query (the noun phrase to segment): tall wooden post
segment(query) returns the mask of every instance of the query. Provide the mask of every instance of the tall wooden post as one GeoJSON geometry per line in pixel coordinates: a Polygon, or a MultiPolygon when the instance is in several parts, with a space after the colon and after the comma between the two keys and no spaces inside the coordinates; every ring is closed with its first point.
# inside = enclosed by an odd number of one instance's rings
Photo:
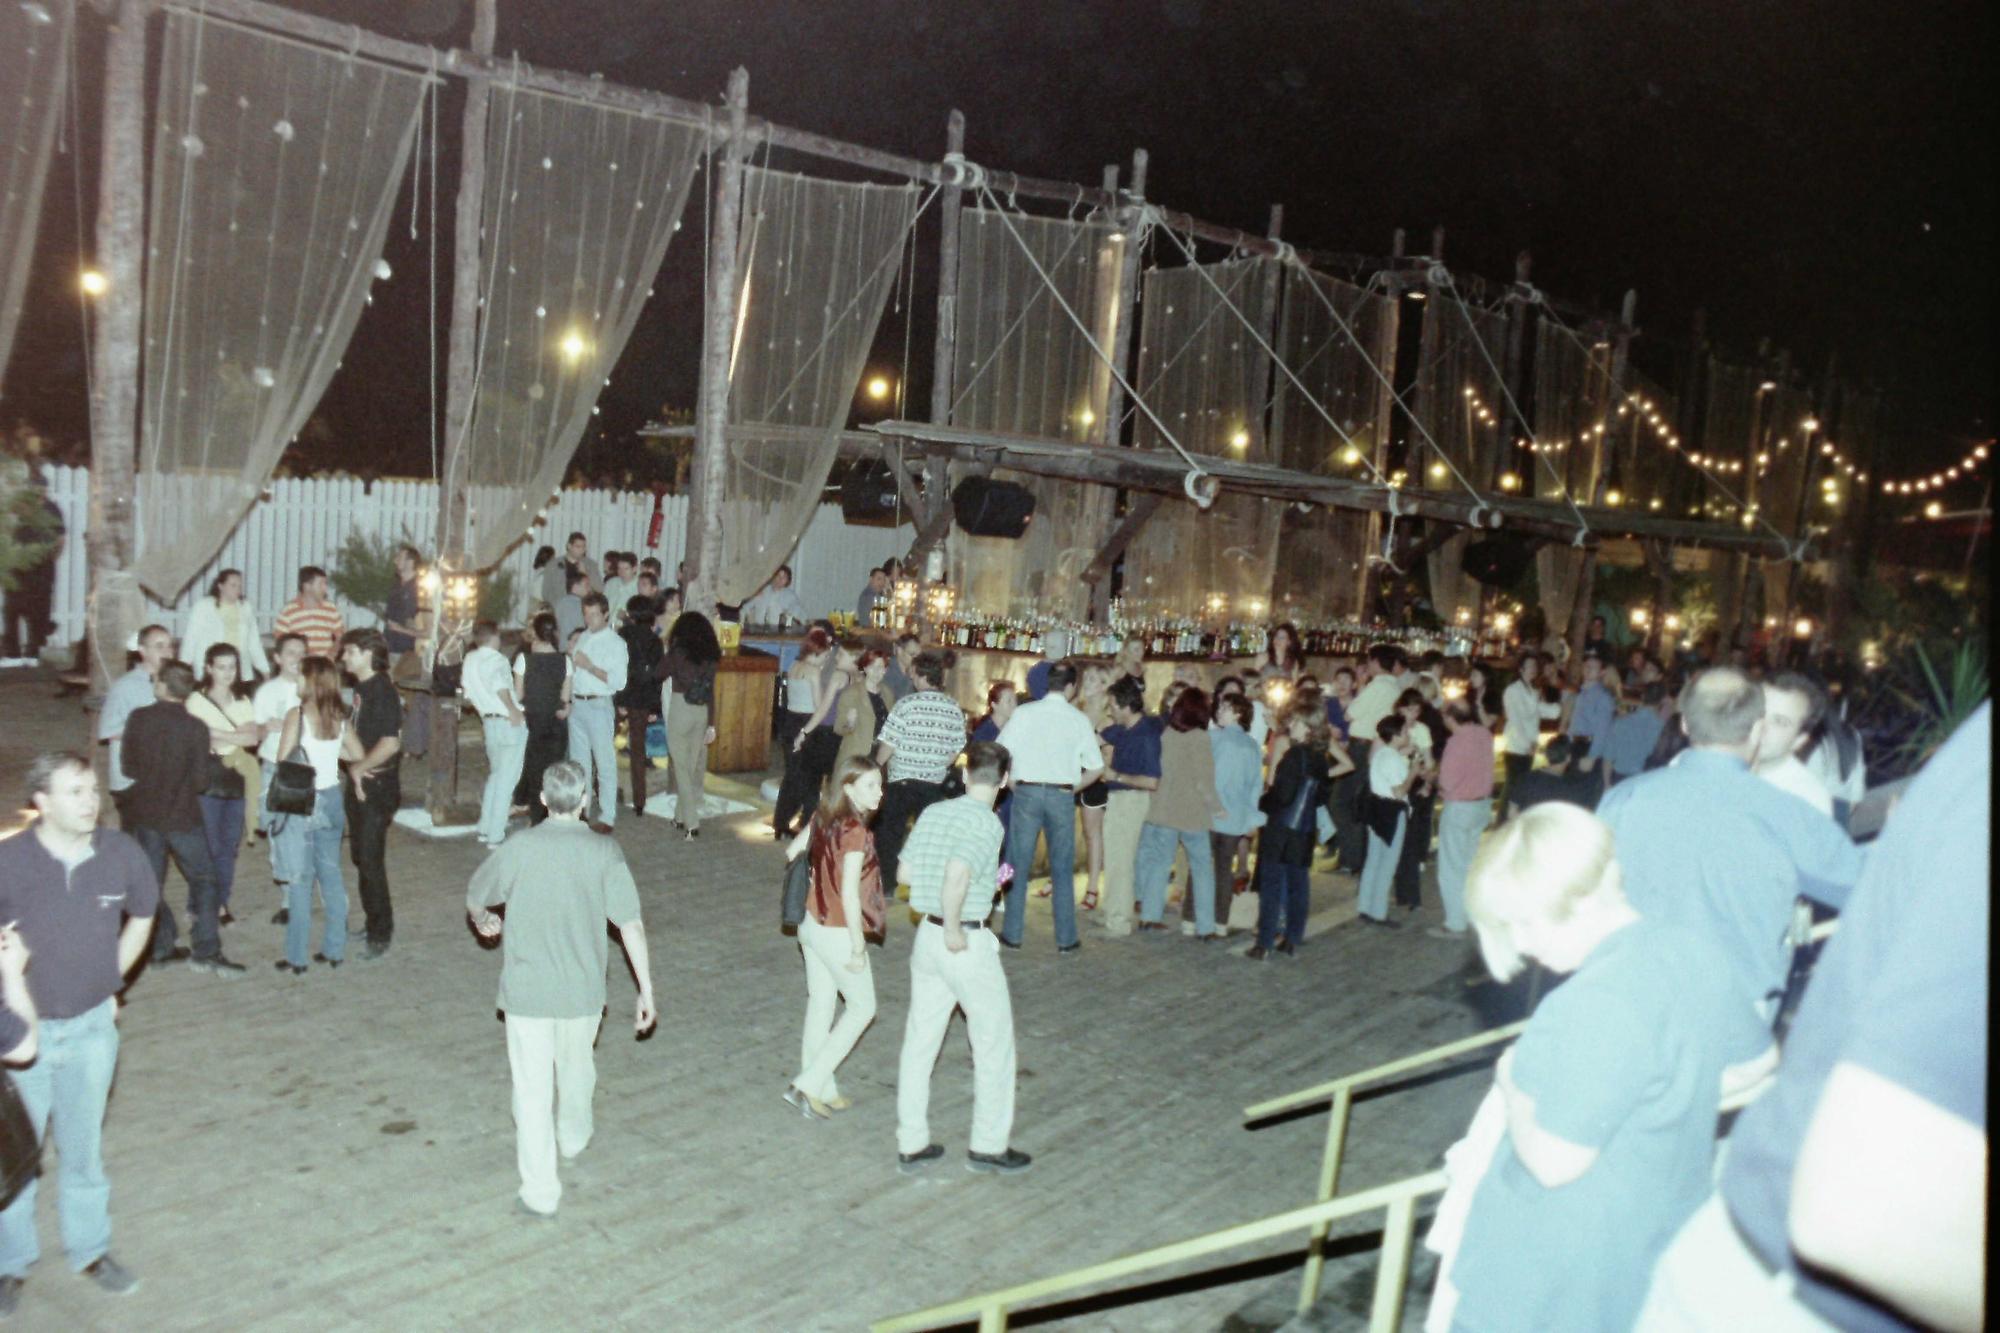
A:
{"type": "MultiPolygon", "coordinates": [[[[1593,544],[1583,550],[1577,577],[1576,592],[1566,636],[1572,661],[1580,659],[1594,603],[1594,577],[1598,554],[1593,544]]],[[[1637,292],[1629,289],[1624,295],[1619,328],[1615,331],[1602,420],[1612,420],[1628,362],[1630,342],[1635,331],[1637,292]]],[[[1600,433],[1596,437],[1588,489],[1583,500],[1587,504],[1600,504],[1606,477],[1603,459],[1606,436],[1600,433]]]]}
{"type": "MultiPolygon", "coordinates": [[[[435,568],[447,579],[467,570],[468,553],[469,437],[474,408],[481,301],[480,282],[486,147],[490,84],[487,77],[468,75],[453,242],[453,292],[448,342],[446,413],[440,473],[440,505],[436,538],[435,568]]],[[[459,705],[456,698],[442,698],[433,690],[422,703],[431,710],[426,805],[434,826],[456,822],[459,705]]],[[[473,53],[486,58],[493,53],[497,23],[496,0],[476,0],[471,40],[473,53]]],[[[443,625],[446,581],[433,588],[428,653],[434,669],[443,625]]]]}
{"type": "MultiPolygon", "coordinates": [[[[1810,533],[1811,498],[1819,470],[1818,461],[1821,456],[1813,435],[1817,434],[1822,441],[1830,437],[1837,391],[1837,354],[1830,354],[1826,373],[1817,396],[1815,418],[1819,423],[1818,432],[1806,432],[1802,442],[1807,451],[1803,461],[1793,538],[1795,542],[1803,542],[1810,533]]],[[[1778,627],[1779,634],[1788,634],[1795,617],[1803,560],[1788,560],[1784,609],[1778,627]]]]}
{"type": "MultiPolygon", "coordinates": [[[[1124,190],[1117,225],[1125,240],[1121,255],[1115,319],[1109,356],[1121,373],[1129,374],[1143,241],[1144,199],[1148,166],[1148,151],[1142,148],[1134,150],[1129,186],[1124,190]]],[[[1099,624],[1109,620],[1111,569],[1129,541],[1158,506],[1158,498],[1128,496],[1127,520],[1116,526],[1082,578],[1090,585],[1089,616],[1099,624]]],[[[1114,448],[1123,445],[1122,430],[1126,404],[1123,385],[1113,376],[1108,385],[1096,442],[1114,448]]]]}
{"type": "MultiPolygon", "coordinates": [[[[934,425],[949,425],[955,394],[955,373],[958,278],[963,187],[948,175],[940,185],[938,197],[940,223],[937,322],[934,340],[930,419],[934,425]]],[[[949,471],[947,459],[927,450],[922,463],[921,511],[914,516],[916,533],[904,560],[904,576],[916,579],[918,590],[914,605],[920,622],[927,619],[928,583],[925,572],[929,551],[949,538],[949,526],[943,512],[948,505],[949,471]]],[[[947,117],[947,157],[964,154],[965,120],[962,112],[954,108],[947,117]]]]}
{"type": "Polygon", "coordinates": [[[123,673],[127,640],[145,622],[145,604],[132,569],[136,543],[135,485],[138,426],[138,397],[143,306],[142,263],[144,248],[146,18],[150,7],[141,0],[121,0],[106,45],[100,196],[96,226],[96,266],[108,281],[95,332],[89,527],[86,546],[91,574],[89,617],[91,697],[101,698],[113,676],[123,673]]]}
{"type": "MultiPolygon", "coordinates": [[[[1387,449],[1393,426],[1396,398],[1394,387],[1396,381],[1403,287],[1400,275],[1392,273],[1387,289],[1388,298],[1374,349],[1358,349],[1371,356],[1382,373],[1377,392],[1373,428],[1373,461],[1378,471],[1386,469],[1387,449]]],[[[1374,580],[1371,559],[1382,539],[1383,518],[1372,511],[1366,517],[1362,555],[1356,575],[1355,621],[1365,623],[1372,617],[1374,580]]],[[[1392,235],[1391,264],[1403,259],[1406,236],[1400,227],[1392,235]]]]}
{"type": "Polygon", "coordinates": [[[730,360],[735,327],[738,248],[745,162],[748,156],[746,128],[749,75],[740,66],[729,75],[725,102],[730,129],[713,185],[714,197],[694,462],[695,481],[690,497],[687,556],[690,572],[686,606],[714,616],[722,552],[722,516],[727,474],[727,442],[730,360]]]}
{"type": "Polygon", "coordinates": [[[1508,305],[1506,338],[1502,362],[1502,377],[1506,390],[1503,408],[1507,425],[1497,434],[1490,459],[1473,473],[1476,483],[1497,489],[1499,475],[1511,460],[1514,440],[1531,435],[1529,424],[1517,408],[1523,397],[1522,379],[1526,330],[1530,319],[1532,291],[1530,281],[1533,261],[1528,251],[1517,254],[1513,289],[1508,305]]]}

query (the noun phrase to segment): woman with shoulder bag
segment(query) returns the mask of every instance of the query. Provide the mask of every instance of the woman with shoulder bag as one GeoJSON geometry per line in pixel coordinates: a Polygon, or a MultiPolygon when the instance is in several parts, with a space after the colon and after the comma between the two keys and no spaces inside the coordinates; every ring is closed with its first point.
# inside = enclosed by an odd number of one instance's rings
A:
{"type": "Polygon", "coordinates": [[[278,836],[293,839],[287,861],[296,870],[288,888],[285,956],[275,968],[297,975],[305,974],[315,886],[325,914],[321,949],[311,957],[336,969],[343,962],[347,931],[348,902],[340,853],[346,820],[340,762],[358,762],[366,755],[340,694],[340,671],[329,658],[309,656],[301,667],[300,704],[286,715],[278,753],[289,758],[301,750],[314,775],[315,803],[312,814],[287,816],[278,836]]]}
{"type": "Polygon", "coordinates": [[[233,644],[217,642],[205,651],[200,689],[186,700],[187,711],[210,728],[211,750],[199,803],[203,814],[205,840],[216,875],[220,924],[228,925],[236,920],[229,908],[238,856],[244,841],[247,792],[261,788],[261,772],[253,753],[262,736],[255,722],[254,704],[242,688],[239,650],[233,644]]]}
{"type": "Polygon", "coordinates": [[[567,751],[572,662],[560,646],[558,623],[552,612],[538,612],[530,623],[529,643],[514,661],[515,696],[527,718],[529,734],[520,782],[516,786],[510,814],[525,813],[536,826],[548,815],[539,798],[543,774],[550,765],[565,758],[567,751]]]}
{"type": "Polygon", "coordinates": [[[840,767],[835,784],[808,823],[787,847],[789,856],[811,855],[811,886],[797,935],[807,971],[808,1003],[802,1039],[800,1072],[784,1091],[785,1101],[807,1118],[824,1119],[852,1104],[838,1092],[834,1074],[876,1014],[876,997],[866,949],[867,936],[884,930],[886,907],[870,821],[880,805],[883,792],[882,772],[869,758],[853,758],[840,767]],[[845,1004],[838,1024],[833,1020],[836,999],[845,1004]]]}
{"type": "Polygon", "coordinates": [[[715,739],[713,692],[722,650],[709,617],[699,612],[678,612],[667,635],[665,653],[653,670],[658,679],[670,685],[670,695],[663,696],[669,757],[676,791],[674,824],[684,841],[699,837],[708,747],[715,739]]]}

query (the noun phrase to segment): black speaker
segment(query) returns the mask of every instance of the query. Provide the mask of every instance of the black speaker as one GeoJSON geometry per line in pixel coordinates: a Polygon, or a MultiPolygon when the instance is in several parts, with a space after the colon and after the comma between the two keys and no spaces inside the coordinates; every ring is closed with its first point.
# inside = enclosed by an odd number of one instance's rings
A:
{"type": "Polygon", "coordinates": [[[1497,533],[1466,545],[1461,555],[1461,569],[1468,576],[1485,585],[1512,588],[1525,576],[1536,545],[1519,534],[1497,533]]]}
{"type": "Polygon", "coordinates": [[[894,527],[897,521],[899,501],[898,490],[891,470],[882,463],[863,464],[857,463],[848,468],[841,485],[841,502],[845,523],[856,525],[894,527]]]}
{"type": "Polygon", "coordinates": [[[957,524],[971,535],[1017,539],[1024,534],[1035,509],[1035,497],[1025,487],[1016,483],[975,476],[965,478],[954,487],[951,497],[957,524]]]}

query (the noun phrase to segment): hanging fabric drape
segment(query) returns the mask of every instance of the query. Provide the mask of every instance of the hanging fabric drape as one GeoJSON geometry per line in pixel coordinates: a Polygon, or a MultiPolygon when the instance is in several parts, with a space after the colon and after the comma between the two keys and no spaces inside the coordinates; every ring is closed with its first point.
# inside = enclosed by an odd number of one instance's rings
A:
{"type": "MultiPolygon", "coordinates": [[[[1509,437],[1504,380],[1496,369],[1508,326],[1505,310],[1481,308],[1435,292],[1425,304],[1413,409],[1424,430],[1415,433],[1405,470],[1405,485],[1465,494],[1464,479],[1484,488],[1501,489],[1501,475],[1511,469],[1518,474],[1534,464],[1532,457],[1509,437]]],[[[1463,552],[1479,535],[1469,529],[1453,536],[1426,556],[1433,609],[1446,625],[1455,623],[1461,610],[1469,611],[1478,598],[1479,585],[1462,571],[1463,552]]]]}
{"type": "MultiPolygon", "coordinates": [[[[1286,375],[1276,375],[1271,420],[1272,450],[1282,467],[1344,478],[1362,471],[1347,461],[1349,442],[1369,458],[1375,457],[1379,382],[1368,365],[1377,352],[1392,305],[1386,298],[1296,265],[1287,267],[1277,354],[1339,425],[1339,431],[1314,409],[1286,375]]],[[[1285,505],[1272,593],[1275,618],[1307,622],[1347,619],[1355,616],[1368,527],[1365,513],[1319,506],[1307,513],[1285,505]]]]}
{"type": "Polygon", "coordinates": [[[0,386],[4,386],[6,370],[25,295],[35,247],[43,189],[63,100],[73,23],[73,6],[70,0],[45,0],[41,3],[0,4],[0,126],[0,386]]]}
{"type": "MultiPolygon", "coordinates": [[[[1257,258],[1151,271],[1145,276],[1137,390],[1193,454],[1250,462],[1272,462],[1266,425],[1271,389],[1271,360],[1245,326],[1246,319],[1268,343],[1274,334],[1279,272],[1276,260],[1257,258]]],[[[1225,492],[1205,512],[1186,499],[1169,499],[1135,538],[1125,557],[1124,600],[1132,613],[1261,620],[1269,609],[1279,533],[1276,502],[1225,492]]],[[[1162,450],[1170,446],[1143,413],[1136,424],[1137,446],[1162,450]]]]}
{"type": "Polygon", "coordinates": [[[269,479],[285,447],[305,423],[336,369],[378,272],[382,242],[418,121],[423,76],[173,10],[166,19],[154,145],[146,297],[140,472],[140,579],[154,595],[171,602],[220,547],[269,479]]]}
{"type": "Polygon", "coordinates": [[[482,298],[474,411],[465,443],[472,567],[490,567],[528,531],[559,486],[649,293],[699,170],[704,127],[504,86],[493,89],[483,221],[482,298]]]}
{"type": "Polygon", "coordinates": [[[888,295],[896,280],[904,245],[921,203],[917,187],[842,183],[751,167],[745,174],[730,388],[722,548],[716,595],[722,603],[739,603],[753,594],[790,555],[820,501],[888,295]]]}
{"type": "MultiPolygon", "coordinates": [[[[1552,319],[1543,318],[1536,328],[1534,423],[1535,444],[1514,450],[1513,469],[1522,481],[1522,491],[1543,498],[1573,497],[1580,503],[1590,503],[1599,483],[1604,445],[1596,426],[1606,417],[1612,397],[1610,343],[1581,343],[1552,319]]],[[[1581,575],[1582,553],[1572,546],[1552,542],[1537,549],[1536,566],[1540,605],[1550,629],[1559,634],[1568,626],[1581,575]]]]}
{"type": "MultiPolygon", "coordinates": [[[[1111,371],[1055,297],[1057,292],[1089,327],[1091,339],[1108,352],[1116,335],[1119,275],[1128,239],[1103,221],[1047,219],[1015,214],[1004,221],[989,207],[969,207],[961,213],[952,425],[1097,444],[1115,435],[1115,424],[1106,420],[1111,371]]],[[[948,546],[953,579],[967,605],[1002,614],[1084,616],[1088,591],[1080,577],[1108,534],[1115,496],[1111,488],[1000,470],[995,476],[1027,487],[1037,500],[1034,518],[1020,540],[972,536],[954,528],[948,546]]]]}

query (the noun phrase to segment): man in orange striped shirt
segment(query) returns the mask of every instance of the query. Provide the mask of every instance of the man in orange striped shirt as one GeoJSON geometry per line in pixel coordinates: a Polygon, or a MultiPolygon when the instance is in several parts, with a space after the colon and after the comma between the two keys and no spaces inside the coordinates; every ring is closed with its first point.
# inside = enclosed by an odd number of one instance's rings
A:
{"type": "Polygon", "coordinates": [[[328,578],[324,569],[310,564],[299,569],[297,582],[298,596],[281,609],[273,625],[274,637],[297,633],[305,639],[308,655],[334,658],[345,627],[342,612],[327,598],[328,578]]]}

